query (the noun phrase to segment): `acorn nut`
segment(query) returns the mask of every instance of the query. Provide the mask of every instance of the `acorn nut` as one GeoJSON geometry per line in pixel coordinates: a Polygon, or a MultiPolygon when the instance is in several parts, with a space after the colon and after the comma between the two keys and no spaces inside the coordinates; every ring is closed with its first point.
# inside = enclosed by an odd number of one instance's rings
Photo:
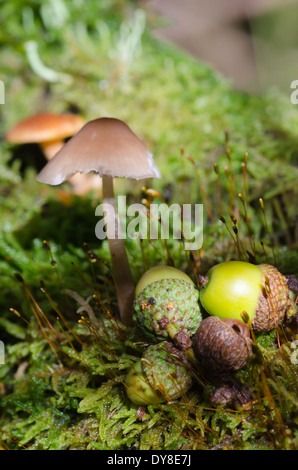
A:
{"type": "Polygon", "coordinates": [[[199,292],[194,285],[191,279],[184,273],[176,268],[164,267],[159,267],[159,269],[154,268],[146,273],[140,280],[136,288],[136,297],[134,302],[133,317],[135,323],[149,340],[156,342],[168,339],[172,339],[183,331],[190,338],[196,331],[202,319],[199,303],[199,292]]]}
{"type": "Polygon", "coordinates": [[[221,319],[215,316],[210,316],[203,320],[196,333],[194,340],[194,352],[198,360],[199,365],[211,375],[222,375],[228,372],[235,372],[245,366],[249,357],[252,355],[252,342],[249,329],[243,322],[233,319],[221,319]]]}
{"type": "Polygon", "coordinates": [[[133,365],[129,371],[125,379],[126,391],[128,398],[135,404],[140,405],[157,404],[173,400],[181,396],[188,391],[192,384],[191,367],[184,355],[169,342],[163,341],[164,342],[149,346],[143,354],[142,358],[133,365]]]}
{"type": "Polygon", "coordinates": [[[249,316],[252,328],[256,331],[267,331],[273,329],[283,322],[286,311],[291,307],[291,301],[286,277],[281,274],[274,266],[267,264],[254,265],[246,262],[238,261],[231,261],[221,263],[212,267],[208,272],[206,277],[201,277],[201,281],[203,286],[200,293],[200,301],[205,310],[211,315],[215,315],[221,318],[233,318],[241,320],[244,312],[249,316]]]}

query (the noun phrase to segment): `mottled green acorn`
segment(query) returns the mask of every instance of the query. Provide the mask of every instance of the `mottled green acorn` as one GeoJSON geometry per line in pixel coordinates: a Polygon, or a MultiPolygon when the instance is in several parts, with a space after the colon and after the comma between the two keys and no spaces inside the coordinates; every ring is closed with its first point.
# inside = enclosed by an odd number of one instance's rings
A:
{"type": "Polygon", "coordinates": [[[133,318],[135,323],[140,329],[150,340],[155,342],[171,338],[182,332],[189,337],[193,335],[198,327],[202,319],[199,303],[199,292],[196,288],[191,280],[185,280],[185,278],[164,278],[147,284],[143,289],[136,297],[134,304],[133,318]]]}
{"type": "Polygon", "coordinates": [[[192,384],[192,378],[190,365],[182,352],[177,349],[170,342],[164,341],[158,344],[152,345],[143,353],[142,358],[133,365],[126,376],[125,382],[127,397],[134,403],[138,405],[158,404],[176,399],[180,397],[189,390],[192,384]]]}

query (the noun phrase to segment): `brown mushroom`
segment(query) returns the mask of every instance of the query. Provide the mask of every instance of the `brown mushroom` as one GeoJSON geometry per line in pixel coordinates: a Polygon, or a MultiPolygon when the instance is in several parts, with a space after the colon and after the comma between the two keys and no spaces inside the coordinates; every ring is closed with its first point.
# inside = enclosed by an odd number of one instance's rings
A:
{"type": "Polygon", "coordinates": [[[113,268],[113,274],[116,286],[120,316],[123,323],[127,325],[131,323],[131,309],[133,301],[135,288],[123,240],[120,235],[120,230],[114,194],[113,183],[113,177],[124,177],[137,179],[160,177],[160,173],[153,160],[152,154],[124,122],[114,118],[100,118],[89,122],[73,137],[63,147],[46,165],[37,177],[38,181],[57,186],[78,172],[83,173],[96,172],[102,176],[102,182],[103,202],[111,205],[115,209],[104,214],[113,268]],[[113,237],[109,237],[109,233],[114,233],[113,237]],[[111,213],[116,214],[111,217],[111,213]]]}

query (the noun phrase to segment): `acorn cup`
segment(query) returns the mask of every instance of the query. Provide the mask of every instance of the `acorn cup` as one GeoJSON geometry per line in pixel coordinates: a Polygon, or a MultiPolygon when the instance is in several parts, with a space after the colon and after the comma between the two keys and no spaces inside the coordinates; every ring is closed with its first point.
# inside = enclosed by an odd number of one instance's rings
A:
{"type": "Polygon", "coordinates": [[[200,301],[205,310],[211,315],[215,315],[221,318],[234,318],[242,321],[244,311],[248,316],[253,330],[257,332],[268,331],[276,327],[282,323],[286,313],[291,308],[292,302],[287,280],[274,266],[267,264],[254,265],[246,262],[238,261],[231,261],[218,264],[210,269],[206,277],[200,276],[200,280],[202,287],[200,294],[200,301]]]}
{"type": "Polygon", "coordinates": [[[133,319],[135,323],[147,338],[154,342],[176,338],[180,348],[185,350],[192,346],[190,338],[194,335],[202,319],[201,309],[199,303],[199,292],[194,285],[191,279],[184,273],[177,269],[169,267],[154,268],[143,275],[136,288],[136,296],[133,309],[133,319]]]}
{"type": "Polygon", "coordinates": [[[135,404],[140,405],[158,404],[177,399],[187,392],[192,385],[192,378],[191,367],[183,353],[174,347],[172,343],[163,340],[163,342],[149,346],[143,354],[141,359],[134,364],[129,371],[125,380],[126,392],[129,399],[135,404]]]}
{"type": "Polygon", "coordinates": [[[255,317],[252,323],[252,328],[256,331],[267,331],[274,328],[282,323],[285,315],[291,304],[290,293],[286,279],[274,266],[266,264],[262,264],[258,266],[262,272],[262,291],[259,297],[258,305],[256,311],[255,317]]]}

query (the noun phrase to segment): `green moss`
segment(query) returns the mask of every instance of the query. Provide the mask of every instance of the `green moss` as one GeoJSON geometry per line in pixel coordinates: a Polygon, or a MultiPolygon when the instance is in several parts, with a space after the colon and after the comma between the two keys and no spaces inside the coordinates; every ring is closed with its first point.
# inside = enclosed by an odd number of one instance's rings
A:
{"type": "Polygon", "coordinates": [[[288,432],[285,439],[280,440],[280,433],[285,429],[293,429],[297,406],[294,390],[296,378],[295,366],[291,361],[291,351],[286,344],[280,349],[276,340],[276,333],[259,336],[258,343],[263,352],[261,367],[257,357],[238,374],[238,378],[248,384],[256,398],[250,409],[234,409],[225,406],[215,409],[208,401],[208,387],[202,388],[200,382],[195,381],[193,387],[180,399],[168,404],[150,405],[144,408],[144,412],[139,416],[138,407],[130,402],[125,392],[124,380],[128,371],[141,356],[146,344],[140,343],[135,329],[128,331],[108,318],[100,317],[93,326],[82,312],[81,323],[68,322],[68,329],[61,330],[58,323],[53,323],[51,328],[45,327],[39,335],[32,328],[27,331],[26,340],[10,346],[7,352],[7,361],[1,377],[6,392],[0,399],[1,412],[1,437],[3,444],[13,448],[48,449],[125,449],[129,448],[142,449],[209,449],[213,448],[252,449],[295,448],[295,436],[288,432]]]}
{"type": "MultiPolygon", "coordinates": [[[[203,249],[193,253],[185,252],[183,241],[126,240],[135,281],[147,269],[158,264],[174,265],[188,272],[195,282],[197,273],[206,273],[209,266],[228,259],[247,259],[247,251],[259,261],[273,262],[285,273],[297,273],[297,254],[295,248],[298,113],[288,98],[274,89],[258,97],[235,92],[223,77],[174,48],[153,39],[154,21],[145,11],[121,0],[89,1],[88,8],[69,0],[51,2],[11,0],[0,6],[1,79],[5,82],[6,106],[0,106],[0,133],[28,115],[44,110],[60,112],[75,108],[88,119],[109,115],[125,120],[151,149],[163,179],[150,183],[170,203],[202,203],[210,205],[213,218],[205,212],[204,240],[203,249]],[[247,152],[247,192],[243,178],[243,164],[247,152]],[[213,164],[217,164],[221,193],[219,198],[213,164]],[[32,45],[37,45],[37,52],[46,69],[36,62],[32,45]],[[260,196],[264,199],[267,229],[259,202],[260,196]],[[225,147],[225,129],[229,134],[230,159],[225,147]],[[237,194],[244,193],[245,209],[237,194]],[[225,217],[227,226],[216,218],[220,215],[225,217]],[[235,212],[237,225],[229,216],[235,212]],[[195,168],[186,154],[193,156],[195,168]],[[54,3],[61,9],[56,13],[54,3]]],[[[251,388],[256,398],[250,410],[215,409],[208,401],[208,389],[198,382],[182,400],[145,408],[143,415],[126,397],[123,381],[128,370],[141,356],[146,346],[134,330],[128,331],[112,317],[117,315],[116,293],[109,267],[110,257],[106,241],[99,243],[94,234],[96,205],[101,201],[100,194],[91,193],[82,198],[75,197],[68,183],[57,189],[36,183],[35,175],[46,162],[36,146],[10,146],[2,140],[0,170],[0,282],[1,338],[5,344],[5,365],[0,365],[0,432],[2,447],[16,449],[207,449],[218,448],[241,449],[292,449],[297,447],[296,426],[297,400],[296,367],[292,360],[291,334],[287,331],[257,336],[258,355],[239,375],[251,388]],[[23,283],[13,277],[16,272],[22,275],[23,283]]],[[[117,181],[116,192],[128,194],[128,202],[139,202],[148,195],[142,189],[144,182],[117,181]]]]}

